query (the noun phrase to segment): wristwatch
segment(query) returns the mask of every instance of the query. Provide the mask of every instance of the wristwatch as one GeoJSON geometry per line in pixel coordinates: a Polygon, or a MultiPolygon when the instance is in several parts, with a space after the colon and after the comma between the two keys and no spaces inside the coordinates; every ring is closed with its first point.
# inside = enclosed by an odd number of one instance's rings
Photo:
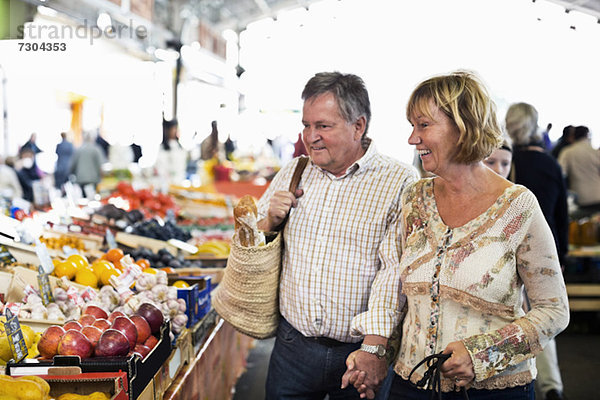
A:
{"type": "Polygon", "coordinates": [[[386,347],[380,344],[376,345],[369,345],[362,343],[360,349],[361,350],[368,353],[376,355],[380,359],[385,357],[387,352],[387,351],[386,347]]]}

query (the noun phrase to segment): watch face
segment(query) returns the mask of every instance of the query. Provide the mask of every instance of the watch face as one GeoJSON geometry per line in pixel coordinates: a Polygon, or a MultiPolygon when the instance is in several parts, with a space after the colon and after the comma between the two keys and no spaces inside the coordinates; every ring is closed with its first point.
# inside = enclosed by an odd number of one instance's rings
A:
{"type": "Polygon", "coordinates": [[[377,348],[377,355],[378,357],[382,357],[386,355],[386,350],[384,346],[380,345],[378,345],[377,348]]]}

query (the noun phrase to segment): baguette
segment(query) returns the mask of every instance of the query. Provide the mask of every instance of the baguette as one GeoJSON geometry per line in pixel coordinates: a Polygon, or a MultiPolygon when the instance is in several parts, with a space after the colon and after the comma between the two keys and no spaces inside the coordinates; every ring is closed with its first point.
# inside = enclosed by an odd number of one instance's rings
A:
{"type": "Polygon", "coordinates": [[[248,195],[242,197],[233,210],[234,218],[234,224],[235,232],[241,246],[250,247],[258,245],[257,241],[261,235],[258,231],[257,224],[257,216],[258,216],[256,204],[253,197],[248,195]]]}

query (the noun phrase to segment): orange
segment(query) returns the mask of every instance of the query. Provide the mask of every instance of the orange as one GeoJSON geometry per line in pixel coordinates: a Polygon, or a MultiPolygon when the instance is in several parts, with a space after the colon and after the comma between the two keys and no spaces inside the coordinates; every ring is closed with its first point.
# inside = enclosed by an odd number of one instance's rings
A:
{"type": "Polygon", "coordinates": [[[115,263],[121,260],[121,259],[124,255],[124,253],[121,249],[117,248],[113,248],[113,249],[108,250],[104,257],[109,261],[115,263]]]}
{"type": "Polygon", "coordinates": [[[93,263],[91,267],[97,278],[100,278],[103,271],[110,268],[114,268],[114,266],[110,261],[104,260],[98,260],[93,263]]]}
{"type": "Polygon", "coordinates": [[[77,267],[77,269],[84,268],[88,267],[89,265],[87,258],[79,254],[71,254],[67,259],[68,261],[72,261],[77,267]]]}
{"type": "Polygon", "coordinates": [[[175,269],[171,267],[162,267],[164,268],[160,268],[160,270],[166,272],[168,274],[172,274],[176,273],[175,269]]]}
{"type": "Polygon", "coordinates": [[[176,281],[171,285],[177,288],[187,288],[191,286],[186,282],[182,280],[177,280],[179,281],[176,281]]]}
{"type": "Polygon", "coordinates": [[[78,270],[75,277],[75,282],[80,284],[94,288],[98,287],[98,279],[94,271],[90,268],[83,268],[78,270]]]}
{"type": "Polygon", "coordinates": [[[150,267],[150,261],[144,258],[141,258],[135,261],[135,263],[139,265],[142,269],[143,270],[150,267]]]}
{"type": "Polygon", "coordinates": [[[74,278],[77,271],[78,267],[73,261],[66,260],[62,262],[55,266],[54,273],[57,277],[62,278],[60,277],[66,276],[70,281],[74,278]]]}
{"type": "Polygon", "coordinates": [[[104,285],[110,285],[110,284],[109,280],[111,276],[119,276],[120,274],[121,273],[117,270],[113,268],[108,268],[102,272],[100,279],[100,282],[104,285]]]}

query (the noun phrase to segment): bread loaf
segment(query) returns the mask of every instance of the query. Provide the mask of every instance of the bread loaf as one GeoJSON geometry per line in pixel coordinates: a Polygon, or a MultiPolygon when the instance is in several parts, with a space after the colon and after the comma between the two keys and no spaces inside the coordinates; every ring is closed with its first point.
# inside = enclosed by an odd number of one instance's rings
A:
{"type": "Polygon", "coordinates": [[[250,247],[258,245],[257,240],[260,237],[257,226],[257,208],[253,196],[247,195],[242,197],[233,210],[235,232],[241,246],[250,247]]]}

